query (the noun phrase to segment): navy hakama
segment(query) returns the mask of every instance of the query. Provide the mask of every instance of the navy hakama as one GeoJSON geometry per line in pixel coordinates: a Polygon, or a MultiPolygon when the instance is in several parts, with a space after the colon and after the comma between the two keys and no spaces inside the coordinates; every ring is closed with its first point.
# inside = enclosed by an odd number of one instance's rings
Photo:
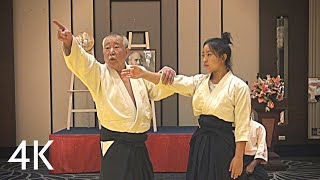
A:
{"type": "MultiPolygon", "coordinates": [[[[235,154],[235,141],[232,124],[233,123],[224,121],[214,116],[210,115],[201,115],[199,118],[199,127],[193,135],[190,144],[190,148],[188,164],[187,175],[187,180],[231,180],[231,174],[229,171],[230,164],[235,154]]],[[[244,172],[243,174],[236,179],[241,180],[244,178],[244,172]]]]}

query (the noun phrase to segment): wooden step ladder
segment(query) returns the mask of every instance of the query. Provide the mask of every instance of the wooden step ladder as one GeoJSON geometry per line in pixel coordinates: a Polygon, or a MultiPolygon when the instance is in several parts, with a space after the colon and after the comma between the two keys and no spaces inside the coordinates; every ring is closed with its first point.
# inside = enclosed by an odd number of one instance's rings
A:
{"type": "MultiPolygon", "coordinates": [[[[82,109],[74,109],[73,106],[73,97],[74,93],[88,93],[89,91],[88,89],[78,90],[74,89],[75,76],[72,72],[71,75],[69,90],[67,91],[68,93],[68,104],[67,123],[67,130],[70,130],[71,124],[71,117],[72,113],[95,113],[97,112],[96,108],[82,109]]],[[[94,41],[93,36],[88,33],[84,32],[79,32],[76,37],[78,41],[78,42],[88,53],[93,54],[92,49],[94,45],[94,41]],[[92,40],[91,44],[84,44],[89,42],[89,38],[91,42],[92,40]]],[[[90,125],[90,119],[88,119],[88,129],[90,125]]],[[[99,125],[99,129],[101,129],[101,125],[99,121],[98,120],[99,125]]]]}
{"type": "MultiPolygon", "coordinates": [[[[139,31],[130,31],[128,34],[128,47],[129,49],[136,48],[144,49],[149,50],[150,48],[149,33],[147,31],[143,32],[139,31]],[[143,44],[133,44],[132,41],[133,33],[144,33],[145,43],[143,44]]],[[[153,100],[151,100],[152,115],[153,127],[154,132],[157,132],[156,113],[155,115],[155,104],[153,100]]]]}

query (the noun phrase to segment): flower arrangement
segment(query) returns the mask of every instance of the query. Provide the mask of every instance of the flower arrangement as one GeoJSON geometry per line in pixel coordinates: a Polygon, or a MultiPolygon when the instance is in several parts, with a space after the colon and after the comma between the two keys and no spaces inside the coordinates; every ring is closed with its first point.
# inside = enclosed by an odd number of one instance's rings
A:
{"type": "Polygon", "coordinates": [[[251,90],[251,94],[253,99],[258,99],[256,100],[260,103],[266,103],[265,111],[268,112],[275,107],[275,102],[277,101],[281,101],[283,100],[284,90],[284,83],[282,79],[281,79],[279,74],[277,77],[269,77],[271,76],[267,74],[266,79],[262,79],[258,76],[257,81],[253,82],[253,86],[251,90]]]}

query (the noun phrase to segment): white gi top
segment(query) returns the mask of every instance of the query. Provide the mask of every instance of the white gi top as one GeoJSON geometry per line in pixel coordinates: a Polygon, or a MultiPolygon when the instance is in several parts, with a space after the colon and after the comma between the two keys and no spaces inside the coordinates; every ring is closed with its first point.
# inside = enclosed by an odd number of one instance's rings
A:
{"type": "Polygon", "coordinates": [[[95,57],[88,53],[80,47],[74,37],[73,38],[70,56],[63,55],[68,68],[88,87],[88,88],[96,104],[98,117],[102,126],[110,130],[121,132],[141,133],[149,130],[152,116],[151,107],[149,100],[160,100],[173,94],[173,92],[159,89],[154,84],[142,79],[130,79],[130,81],[137,107],[136,108],[125,86],[118,73],[113,69],[104,64],[99,63],[95,58],[95,57]]]}
{"type": "Polygon", "coordinates": [[[251,105],[250,92],[249,88],[245,82],[239,78],[233,75],[233,74],[230,70],[220,81],[214,88],[210,93],[209,86],[210,74],[205,75],[201,74],[189,77],[181,75],[176,75],[173,85],[166,85],[162,84],[161,79],[157,86],[180,94],[186,96],[192,97],[192,102],[194,115],[198,116],[202,114],[207,115],[213,115],[228,122],[233,122],[235,127],[235,141],[249,141],[249,133],[250,129],[249,125],[251,109],[251,105]]]}
{"type": "Polygon", "coordinates": [[[266,131],[263,125],[253,120],[251,120],[250,125],[251,126],[250,133],[250,140],[246,143],[245,150],[245,155],[255,156],[254,157],[254,159],[261,159],[265,161],[261,164],[263,164],[267,163],[268,159],[268,153],[266,139],[266,131]]]}

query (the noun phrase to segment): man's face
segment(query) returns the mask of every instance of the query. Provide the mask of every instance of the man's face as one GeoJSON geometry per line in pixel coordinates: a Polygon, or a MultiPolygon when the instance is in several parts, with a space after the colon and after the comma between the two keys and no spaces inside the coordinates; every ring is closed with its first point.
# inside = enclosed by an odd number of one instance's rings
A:
{"type": "Polygon", "coordinates": [[[131,65],[142,65],[142,61],[141,56],[139,53],[135,52],[133,52],[129,57],[129,62],[127,62],[131,65]]]}
{"type": "Polygon", "coordinates": [[[123,43],[123,38],[120,36],[111,36],[106,38],[103,51],[104,56],[104,60],[108,65],[110,67],[118,71],[121,71],[124,67],[125,69],[125,61],[127,57],[129,51],[127,47],[126,49],[123,43]]]}

